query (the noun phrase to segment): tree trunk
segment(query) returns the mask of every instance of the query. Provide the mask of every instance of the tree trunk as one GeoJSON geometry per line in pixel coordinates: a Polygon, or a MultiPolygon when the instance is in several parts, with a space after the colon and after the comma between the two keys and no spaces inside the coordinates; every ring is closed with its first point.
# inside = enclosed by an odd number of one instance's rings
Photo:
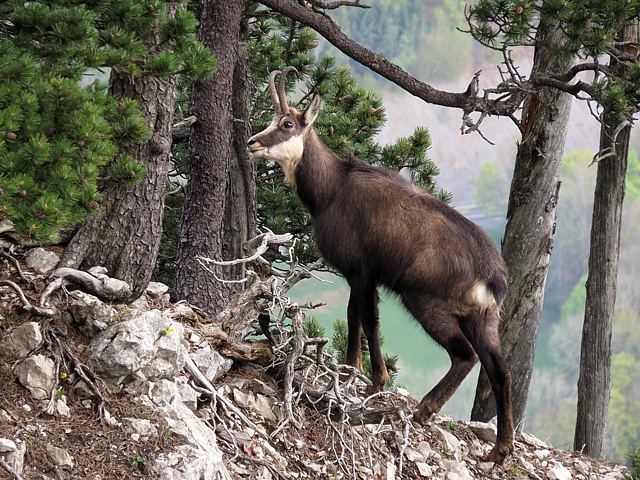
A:
{"type": "Polygon", "coordinates": [[[97,265],[107,267],[109,275],[130,283],[133,296],[129,300],[137,298],[145,289],[152,275],[161,240],[165,187],[172,138],[171,131],[176,81],[175,77],[162,78],[144,75],[133,78],[112,70],[109,82],[109,93],[118,97],[129,97],[138,101],[152,132],[152,137],[148,142],[125,148],[123,152],[135,157],[146,167],[145,176],[140,182],[132,186],[109,180],[102,185],[101,192],[104,199],[98,212],[89,218],[76,233],[67,247],[61,262],[62,266],[85,269],[97,265]]]}
{"type": "MultiPolygon", "coordinates": [[[[618,272],[622,208],[625,192],[625,181],[631,129],[631,124],[619,130],[625,119],[605,111],[602,120],[599,149],[600,155],[606,155],[598,163],[592,220],[585,313],[582,336],[576,427],[573,448],[596,458],[604,458],[604,445],[611,385],[611,343],[613,316],[616,298],[616,284],[618,272]]],[[[623,28],[621,41],[629,43],[638,41],[638,27],[637,22],[623,28]]],[[[615,75],[625,77],[627,68],[612,57],[610,65],[615,75]]]]}
{"type": "MultiPolygon", "coordinates": [[[[521,430],[524,421],[539,323],[544,297],[544,290],[555,230],[556,208],[560,184],[558,177],[566,136],[572,97],[555,89],[543,88],[527,97],[522,118],[522,139],[518,148],[507,213],[507,223],[501,251],[509,270],[508,293],[504,306],[500,331],[503,351],[512,375],[512,387],[514,424],[521,430]]],[[[574,61],[568,57],[559,58],[552,47],[564,41],[563,32],[542,18],[537,33],[532,75],[567,71],[574,61]]],[[[487,421],[497,413],[489,381],[484,371],[481,371],[471,416],[473,420],[487,421]]]]}
{"type": "MultiPolygon", "coordinates": [[[[212,77],[194,84],[191,111],[198,119],[192,130],[188,158],[190,173],[183,214],[177,260],[176,294],[212,314],[219,312],[237,289],[237,284],[220,283],[197,262],[197,255],[226,260],[241,256],[242,245],[255,230],[255,170],[245,146],[249,135],[249,108],[250,96],[246,54],[241,41],[245,0],[234,0],[225,2],[203,2],[199,35],[202,42],[212,50],[218,61],[218,70],[212,77]]],[[[236,279],[241,272],[241,267],[216,269],[217,277],[224,279],[236,279]]]]}

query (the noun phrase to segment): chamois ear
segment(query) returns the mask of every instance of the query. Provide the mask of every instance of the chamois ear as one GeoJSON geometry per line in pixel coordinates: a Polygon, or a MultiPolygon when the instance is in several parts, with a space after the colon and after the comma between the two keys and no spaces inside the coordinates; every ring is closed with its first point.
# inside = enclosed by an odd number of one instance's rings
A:
{"type": "Polygon", "coordinates": [[[306,109],[303,114],[303,119],[305,126],[311,126],[315,121],[320,111],[321,102],[320,95],[316,93],[313,97],[310,103],[306,109]]]}

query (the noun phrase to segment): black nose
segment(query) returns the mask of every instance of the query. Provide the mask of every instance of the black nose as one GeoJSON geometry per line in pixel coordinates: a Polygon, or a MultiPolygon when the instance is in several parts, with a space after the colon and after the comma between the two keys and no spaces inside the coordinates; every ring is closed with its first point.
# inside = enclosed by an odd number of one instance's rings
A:
{"type": "Polygon", "coordinates": [[[256,140],[255,139],[251,139],[248,141],[248,145],[250,146],[256,143],[256,140]]]}

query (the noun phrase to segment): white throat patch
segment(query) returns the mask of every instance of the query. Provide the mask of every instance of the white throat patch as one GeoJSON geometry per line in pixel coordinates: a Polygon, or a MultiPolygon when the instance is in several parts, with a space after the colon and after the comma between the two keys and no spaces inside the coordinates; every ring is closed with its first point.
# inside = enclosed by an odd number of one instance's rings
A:
{"type": "Polygon", "coordinates": [[[295,188],[295,170],[302,157],[304,150],[304,143],[302,134],[290,138],[284,142],[273,146],[268,149],[267,157],[275,161],[283,168],[287,182],[295,188]]]}

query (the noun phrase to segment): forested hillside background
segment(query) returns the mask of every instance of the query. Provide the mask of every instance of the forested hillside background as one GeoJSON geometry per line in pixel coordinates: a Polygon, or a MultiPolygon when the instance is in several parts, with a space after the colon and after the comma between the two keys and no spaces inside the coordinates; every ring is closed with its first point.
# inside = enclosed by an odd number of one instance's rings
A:
{"type": "MultiPolygon", "coordinates": [[[[554,247],[547,284],[527,417],[527,429],[562,448],[571,448],[576,412],[576,397],[590,230],[596,167],[590,164],[598,146],[599,125],[590,113],[585,103],[574,100],[561,175],[562,182],[554,247]]],[[[411,133],[416,126],[428,126],[432,139],[429,157],[440,167],[439,184],[453,195],[452,205],[489,231],[498,245],[502,234],[518,134],[517,129],[507,119],[488,118],[483,125],[483,134],[496,145],[491,145],[477,135],[460,135],[460,114],[444,107],[429,106],[349,59],[324,41],[317,50],[336,56],[339,62],[348,63],[361,83],[382,94],[388,120],[377,139],[383,144],[411,133]]],[[[481,81],[489,85],[498,78],[495,53],[480,46],[469,35],[458,30],[466,27],[463,1],[453,0],[414,2],[407,0],[373,0],[371,9],[338,9],[331,14],[347,35],[374,51],[379,51],[418,77],[433,79],[436,86],[451,91],[463,90],[474,72],[483,70],[481,81]]],[[[609,412],[607,453],[610,458],[623,462],[630,448],[640,443],[640,327],[640,290],[637,286],[640,270],[640,247],[637,241],[640,235],[640,133],[634,128],[632,134],[622,232],[620,269],[614,326],[611,400],[609,412]]],[[[420,397],[441,377],[448,367],[448,357],[434,342],[430,342],[396,300],[386,297],[380,311],[386,352],[400,356],[398,382],[420,397]]],[[[301,301],[324,301],[328,305],[316,310],[315,315],[328,328],[336,318],[345,318],[348,287],[340,278],[331,278],[332,286],[308,280],[295,291],[301,301]]],[[[460,389],[445,407],[445,411],[457,417],[468,418],[477,376],[475,372],[467,378],[460,389]]],[[[532,60],[522,53],[519,63],[528,66],[532,60]]]]}

